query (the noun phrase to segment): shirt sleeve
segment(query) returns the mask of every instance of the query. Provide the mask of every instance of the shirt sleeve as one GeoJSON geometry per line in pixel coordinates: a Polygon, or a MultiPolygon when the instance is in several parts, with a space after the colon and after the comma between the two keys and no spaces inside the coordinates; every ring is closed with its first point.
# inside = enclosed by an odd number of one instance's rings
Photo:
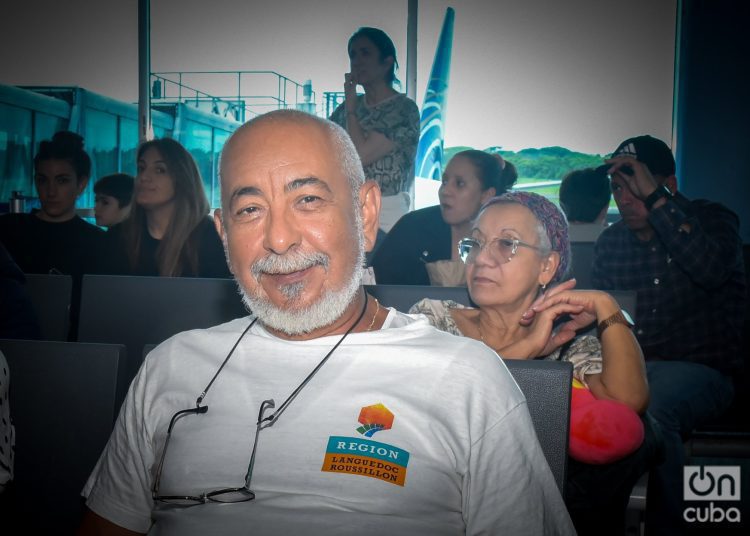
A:
{"type": "Polygon", "coordinates": [[[649,222],[665,246],[671,257],[689,276],[696,284],[708,289],[719,287],[728,279],[736,268],[737,260],[740,253],[739,223],[737,215],[717,203],[683,202],[673,198],[649,213],[649,222]]]}
{"type": "Polygon", "coordinates": [[[425,316],[430,324],[434,326],[438,329],[456,335],[461,336],[462,334],[458,329],[451,315],[451,309],[466,307],[451,300],[437,300],[426,298],[411,306],[408,314],[421,314],[425,316]]]}
{"type": "Polygon", "coordinates": [[[464,511],[467,535],[482,534],[533,534],[537,535],[576,534],[560,493],[537,440],[525,401],[513,408],[498,422],[472,445],[469,463],[469,473],[465,476],[463,485],[464,511]]]}
{"type": "Polygon", "coordinates": [[[147,533],[151,525],[151,512],[153,504],[151,496],[152,476],[151,470],[155,460],[152,437],[145,419],[145,375],[143,368],[131,386],[116,423],[112,434],[103,452],[85,486],[81,494],[87,497],[86,505],[94,512],[119,526],[141,533],[147,533]]]}

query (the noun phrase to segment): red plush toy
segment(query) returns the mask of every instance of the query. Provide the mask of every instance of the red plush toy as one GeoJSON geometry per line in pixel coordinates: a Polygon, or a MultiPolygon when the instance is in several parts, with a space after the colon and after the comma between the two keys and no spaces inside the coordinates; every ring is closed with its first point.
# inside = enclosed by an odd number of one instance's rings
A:
{"type": "Polygon", "coordinates": [[[640,446],[644,438],[643,424],[638,414],[626,405],[616,401],[596,399],[587,387],[574,378],[572,391],[569,450],[570,457],[582,462],[592,464],[603,464],[610,463],[624,457],[633,452],[640,446]]]}

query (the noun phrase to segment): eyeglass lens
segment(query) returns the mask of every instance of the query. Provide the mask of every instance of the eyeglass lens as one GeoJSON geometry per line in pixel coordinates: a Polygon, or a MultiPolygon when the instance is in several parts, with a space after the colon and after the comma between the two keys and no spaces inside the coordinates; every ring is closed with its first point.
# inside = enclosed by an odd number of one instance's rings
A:
{"type": "Polygon", "coordinates": [[[460,242],[459,253],[463,261],[470,263],[475,261],[482,249],[489,248],[489,252],[495,259],[501,263],[506,263],[513,257],[517,250],[516,241],[505,238],[497,238],[484,244],[475,239],[465,239],[460,242]]]}

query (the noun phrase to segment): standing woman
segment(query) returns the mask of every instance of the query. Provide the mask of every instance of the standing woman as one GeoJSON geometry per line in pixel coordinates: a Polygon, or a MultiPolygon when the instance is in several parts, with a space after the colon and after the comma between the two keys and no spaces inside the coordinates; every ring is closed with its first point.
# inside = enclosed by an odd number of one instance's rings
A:
{"type": "Polygon", "coordinates": [[[396,80],[395,71],[397,64],[395,45],[385,32],[376,28],[362,27],[353,34],[348,43],[351,72],[345,74],[345,100],[333,113],[330,119],[345,128],[353,141],[362,162],[366,178],[378,182],[383,196],[380,219],[380,225],[386,232],[410,207],[409,191],[414,179],[414,162],[419,136],[419,112],[416,104],[406,96],[396,91],[393,86],[396,80]],[[365,95],[358,95],[356,91],[357,84],[363,87],[365,95]]]}
{"type": "Polygon", "coordinates": [[[465,267],[458,254],[458,242],[470,234],[472,222],[477,215],[483,203],[493,197],[504,193],[512,187],[518,176],[514,166],[498,155],[472,149],[456,153],[448,163],[443,173],[441,185],[438,191],[440,204],[410,212],[400,219],[375,251],[372,262],[376,283],[445,286],[466,286],[465,267]]]}
{"type": "Polygon", "coordinates": [[[109,230],[108,237],[112,253],[108,272],[144,276],[195,277],[230,277],[220,239],[211,219],[208,215],[210,208],[196,163],[188,151],[175,140],[164,138],[146,142],[139,147],[137,158],[137,171],[133,204],[129,218],[109,230]]]}

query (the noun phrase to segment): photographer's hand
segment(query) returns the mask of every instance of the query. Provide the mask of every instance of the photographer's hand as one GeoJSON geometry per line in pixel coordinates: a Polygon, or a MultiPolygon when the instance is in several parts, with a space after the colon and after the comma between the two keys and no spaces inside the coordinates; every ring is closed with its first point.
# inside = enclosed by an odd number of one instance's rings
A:
{"type": "Polygon", "coordinates": [[[606,163],[612,165],[607,172],[611,175],[617,175],[628,187],[633,195],[642,201],[657,189],[658,184],[646,165],[631,156],[621,155],[605,160],[606,163]]]}

